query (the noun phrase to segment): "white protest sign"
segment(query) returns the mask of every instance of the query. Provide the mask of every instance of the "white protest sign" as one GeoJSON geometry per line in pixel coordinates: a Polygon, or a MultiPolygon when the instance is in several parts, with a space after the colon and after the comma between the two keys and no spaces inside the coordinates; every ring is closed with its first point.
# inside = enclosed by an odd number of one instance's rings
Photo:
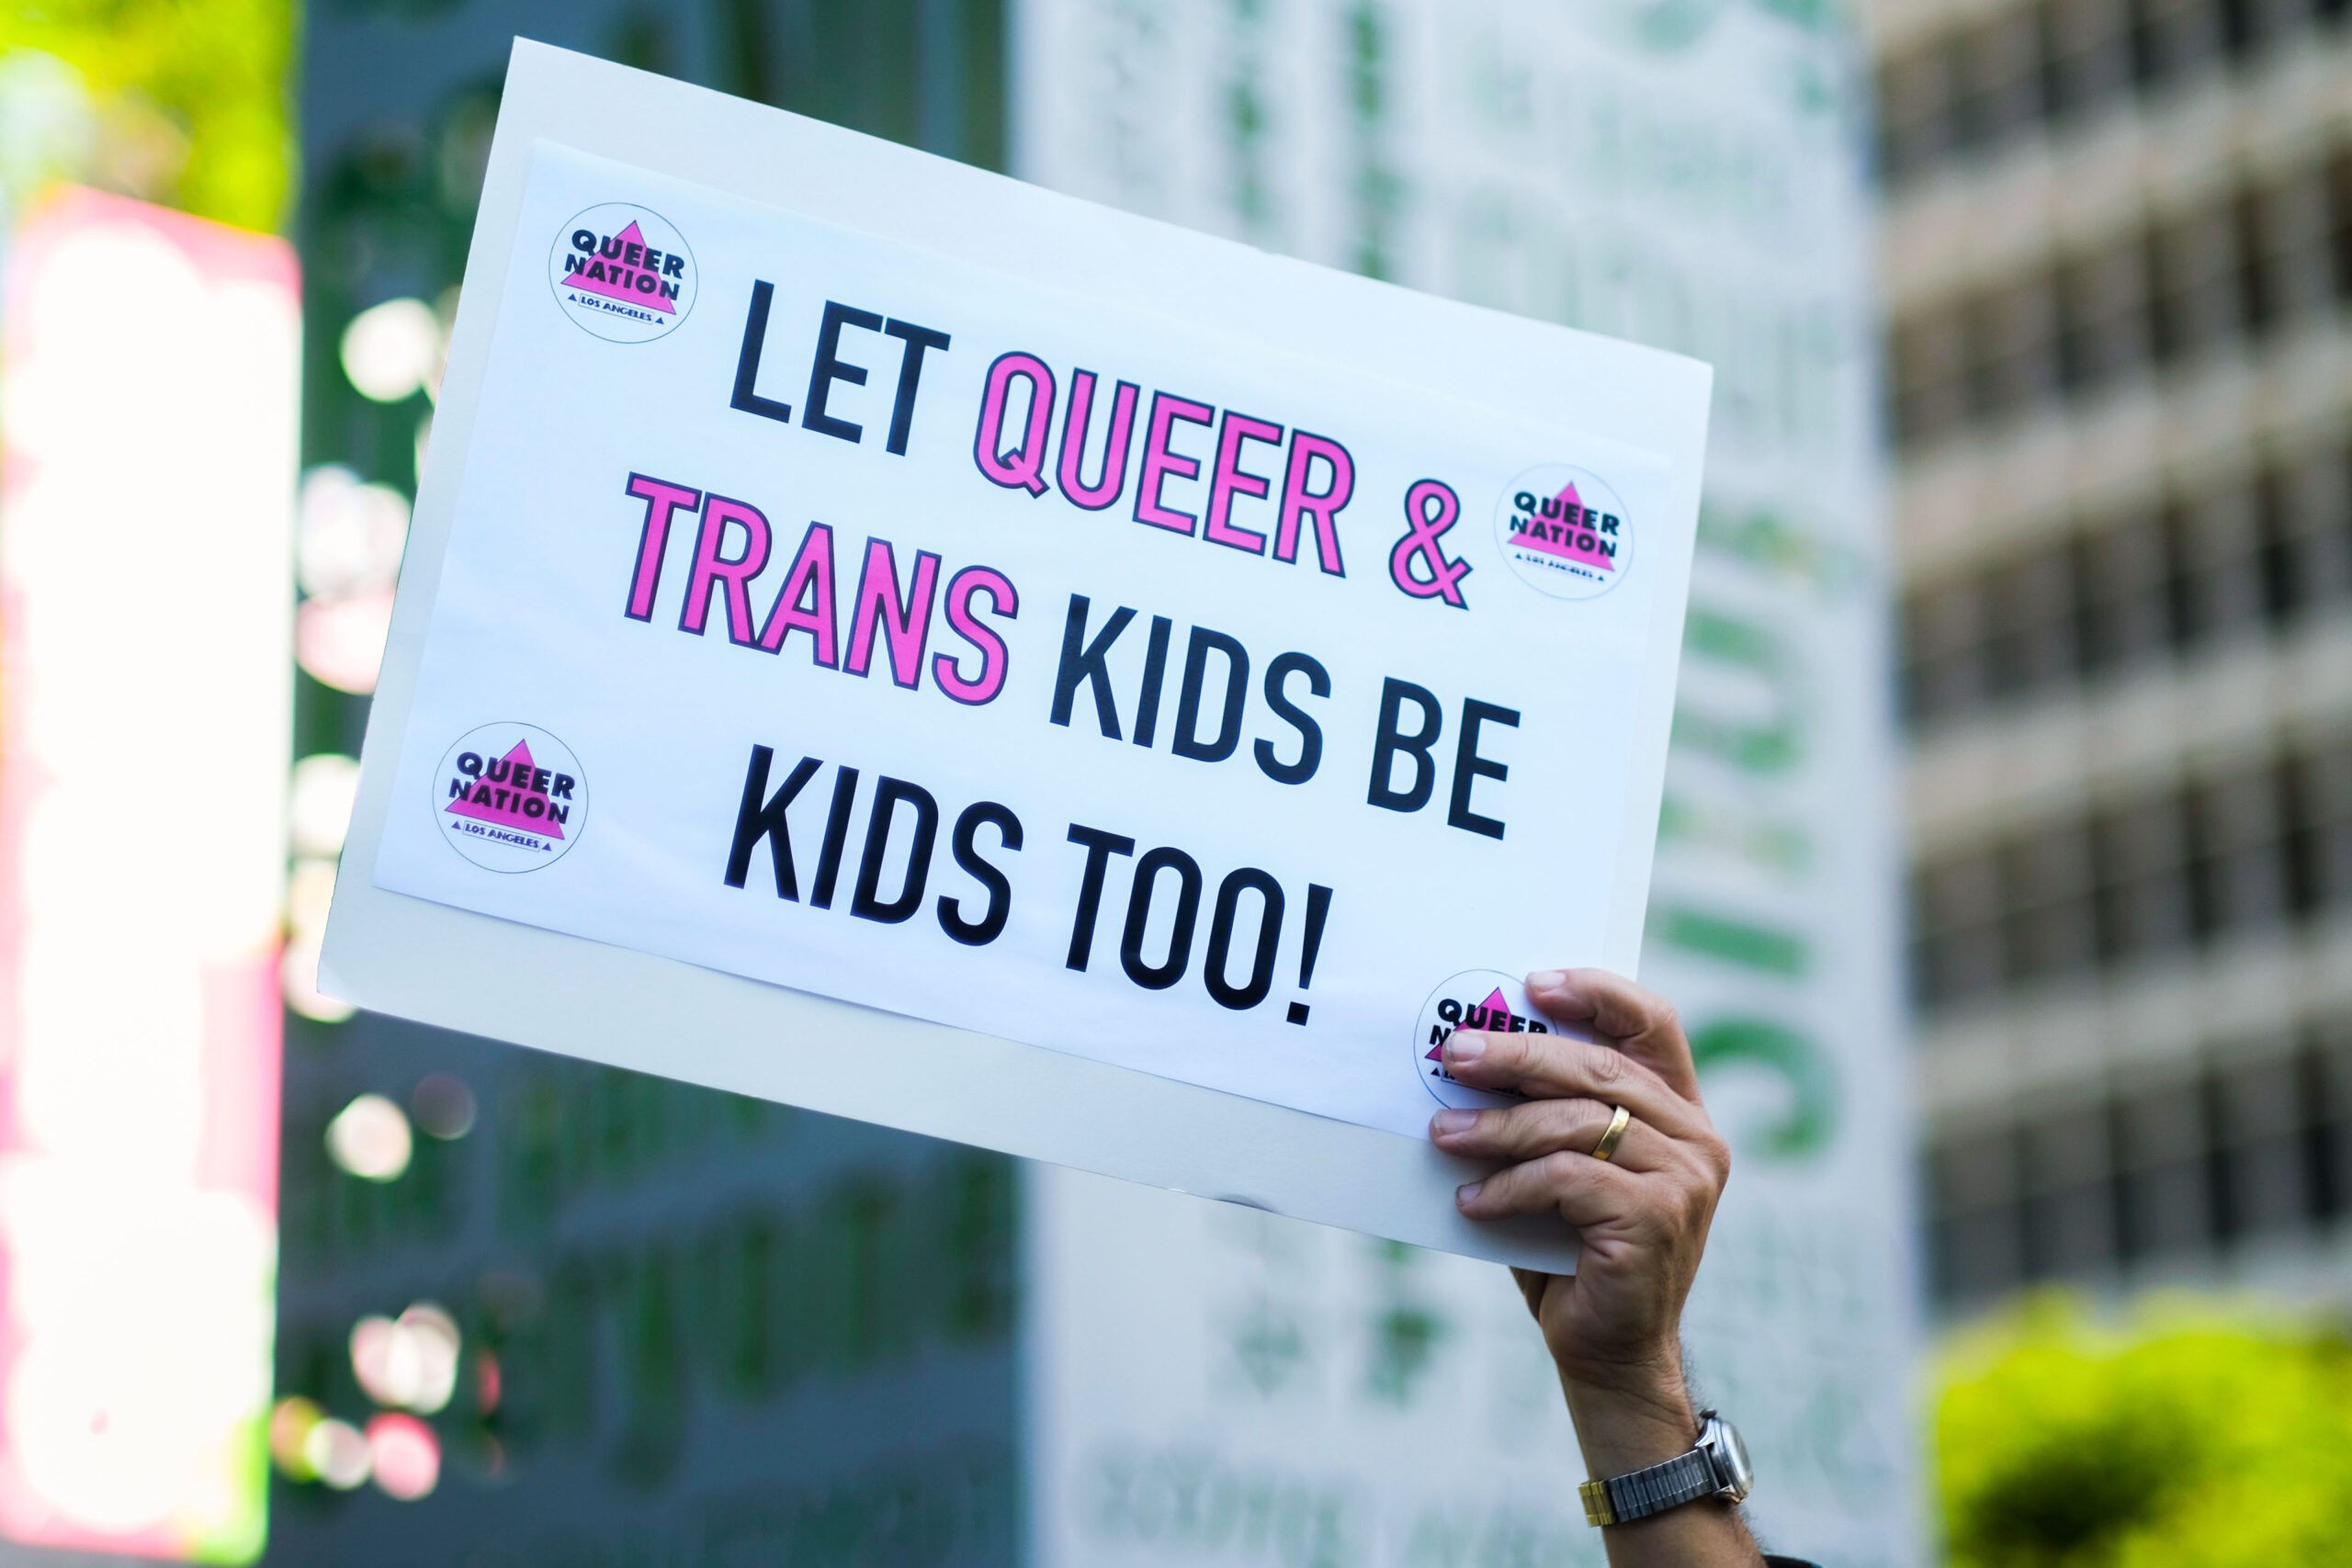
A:
{"type": "Polygon", "coordinates": [[[516,47],[368,752],[355,842],[326,949],[327,974],[362,1005],[1454,1249],[1563,1262],[1572,1246],[1556,1226],[1481,1231],[1452,1215],[1453,1168],[1421,1139],[1437,1104],[1470,1102],[1427,1055],[1452,1026],[1536,1027],[1514,976],[1565,961],[1631,970],[1638,948],[1692,535],[1709,373],[1691,360],[1424,299],[1111,212],[776,112],[533,45],[516,47]]]}

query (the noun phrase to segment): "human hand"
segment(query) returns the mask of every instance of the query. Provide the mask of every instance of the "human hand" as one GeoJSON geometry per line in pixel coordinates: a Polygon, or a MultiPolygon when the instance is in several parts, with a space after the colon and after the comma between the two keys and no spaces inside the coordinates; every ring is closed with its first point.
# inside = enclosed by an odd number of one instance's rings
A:
{"type": "MultiPolygon", "coordinates": [[[[1513,1270],[1555,1362],[1592,1475],[1609,1476],[1665,1461],[1690,1449],[1699,1429],[1682,1378],[1679,1321],[1731,1161],[1702,1103],[1690,1046],[1673,1010],[1661,998],[1607,971],[1585,969],[1531,974],[1526,984],[1533,1006],[1548,1019],[1589,1029],[1597,1043],[1553,1033],[1455,1031],[1443,1045],[1446,1069],[1464,1085],[1524,1096],[1510,1108],[1438,1111],[1430,1136],[1445,1152],[1499,1164],[1493,1173],[1456,1193],[1462,1213],[1478,1220],[1553,1210],[1577,1230],[1583,1247],[1575,1276],[1513,1270]],[[1632,1117],[1610,1159],[1592,1156],[1619,1105],[1632,1117]]],[[[1680,1533],[1670,1513],[1632,1528],[1680,1533]]],[[[1756,1561],[1741,1531],[1725,1548],[1756,1561]]]]}

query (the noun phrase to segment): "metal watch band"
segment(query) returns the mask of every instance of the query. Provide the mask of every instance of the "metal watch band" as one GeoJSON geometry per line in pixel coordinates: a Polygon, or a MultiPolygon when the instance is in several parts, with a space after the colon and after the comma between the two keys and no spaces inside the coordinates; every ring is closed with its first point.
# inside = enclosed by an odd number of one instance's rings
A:
{"type": "Polygon", "coordinates": [[[1617,1477],[1583,1483],[1579,1489],[1589,1524],[1599,1527],[1628,1523],[1709,1495],[1723,1488],[1705,1450],[1695,1449],[1674,1459],[1617,1477]]]}

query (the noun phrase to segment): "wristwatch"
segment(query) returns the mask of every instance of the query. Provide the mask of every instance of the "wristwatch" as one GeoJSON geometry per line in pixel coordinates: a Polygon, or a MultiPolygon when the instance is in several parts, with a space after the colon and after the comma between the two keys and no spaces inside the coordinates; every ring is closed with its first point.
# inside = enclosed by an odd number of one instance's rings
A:
{"type": "Polygon", "coordinates": [[[1753,1477],[1747,1450],[1736,1429],[1711,1409],[1700,1413],[1701,1429],[1694,1449],[1669,1461],[1612,1478],[1586,1481],[1579,1488],[1589,1525],[1600,1527],[1630,1523],[1707,1496],[1720,1496],[1735,1504],[1744,1501],[1752,1490],[1753,1477]]]}

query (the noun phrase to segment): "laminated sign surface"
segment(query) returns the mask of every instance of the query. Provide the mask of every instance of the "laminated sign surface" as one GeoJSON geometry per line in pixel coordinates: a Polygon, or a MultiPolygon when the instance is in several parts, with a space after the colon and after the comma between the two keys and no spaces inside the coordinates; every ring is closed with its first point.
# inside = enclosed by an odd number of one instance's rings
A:
{"type": "Polygon", "coordinates": [[[1432,300],[1101,209],[811,122],[536,46],[517,45],[368,757],[362,803],[327,952],[329,983],[366,1006],[1443,1247],[1564,1266],[1573,1246],[1557,1228],[1476,1229],[1452,1213],[1456,1169],[1422,1138],[1432,1111],[1482,1098],[1445,1078],[1433,1047],[1451,1027],[1535,1028],[1517,976],[1561,963],[1632,967],[1638,942],[1694,518],[1708,372],[1690,360],[1432,300]]]}

